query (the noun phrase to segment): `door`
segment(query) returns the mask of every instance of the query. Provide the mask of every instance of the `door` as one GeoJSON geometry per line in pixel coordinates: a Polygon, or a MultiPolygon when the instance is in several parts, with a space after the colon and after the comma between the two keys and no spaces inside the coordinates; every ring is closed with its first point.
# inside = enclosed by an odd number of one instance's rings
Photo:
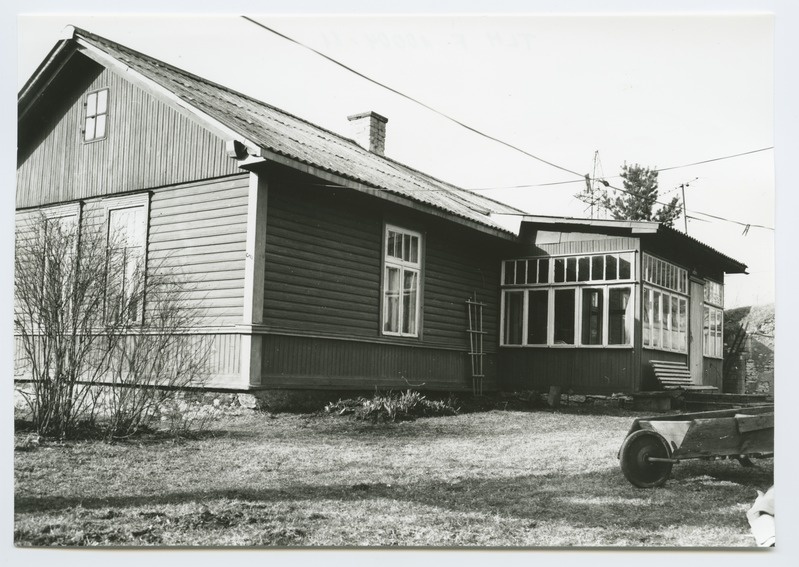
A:
{"type": "Polygon", "coordinates": [[[690,317],[689,328],[689,367],[693,384],[698,385],[702,385],[703,381],[703,337],[704,285],[702,281],[698,281],[690,280],[689,317],[690,317]]]}

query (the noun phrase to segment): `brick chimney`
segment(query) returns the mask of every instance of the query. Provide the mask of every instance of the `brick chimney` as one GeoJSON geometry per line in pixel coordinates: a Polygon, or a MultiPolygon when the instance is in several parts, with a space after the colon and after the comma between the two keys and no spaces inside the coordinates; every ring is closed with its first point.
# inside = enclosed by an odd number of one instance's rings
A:
{"type": "Polygon", "coordinates": [[[380,115],[372,111],[348,116],[348,120],[352,123],[352,133],[355,140],[358,144],[372,152],[382,156],[385,149],[385,137],[387,118],[380,115]]]}

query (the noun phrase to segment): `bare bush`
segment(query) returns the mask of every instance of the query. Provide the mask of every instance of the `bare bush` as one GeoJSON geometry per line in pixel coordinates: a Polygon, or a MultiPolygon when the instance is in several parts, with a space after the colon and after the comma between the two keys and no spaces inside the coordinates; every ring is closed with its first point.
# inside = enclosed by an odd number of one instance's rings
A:
{"type": "Polygon", "coordinates": [[[159,265],[145,270],[144,255],[118,235],[41,215],[17,239],[15,262],[15,332],[18,338],[17,363],[33,386],[27,398],[33,423],[38,433],[45,436],[66,437],[73,433],[81,422],[100,422],[107,438],[130,435],[149,422],[161,402],[172,389],[201,384],[207,373],[208,346],[201,336],[189,333],[196,314],[186,300],[186,284],[159,265]]]}

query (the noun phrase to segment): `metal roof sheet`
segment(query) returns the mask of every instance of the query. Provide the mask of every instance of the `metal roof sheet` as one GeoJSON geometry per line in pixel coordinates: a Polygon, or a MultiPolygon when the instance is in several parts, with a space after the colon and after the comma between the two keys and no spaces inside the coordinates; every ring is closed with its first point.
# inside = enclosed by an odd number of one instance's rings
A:
{"type": "Polygon", "coordinates": [[[536,215],[525,215],[522,219],[522,223],[527,223],[543,225],[566,225],[586,227],[598,230],[605,228],[628,229],[633,234],[649,234],[674,238],[687,245],[714,255],[726,266],[725,270],[729,273],[745,273],[747,266],[741,262],[717,250],[697,239],[671,227],[655,221],[644,221],[601,219],[588,219],[572,217],[560,217],[536,215]]]}
{"type": "Polygon", "coordinates": [[[386,157],[368,151],[353,141],[270,105],[207,80],[76,27],[74,35],[169,91],[188,104],[262,148],[300,162],[396,195],[437,208],[451,214],[509,233],[490,218],[490,214],[526,214],[518,209],[439,180],[386,157]]]}

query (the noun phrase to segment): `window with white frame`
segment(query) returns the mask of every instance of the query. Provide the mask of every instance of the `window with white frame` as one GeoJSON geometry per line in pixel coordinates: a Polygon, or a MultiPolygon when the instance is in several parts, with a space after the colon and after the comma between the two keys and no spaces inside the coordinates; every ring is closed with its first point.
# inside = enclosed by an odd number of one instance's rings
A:
{"type": "Polygon", "coordinates": [[[704,286],[703,329],[703,355],[708,357],[717,358],[723,358],[723,285],[706,279],[704,286]]]}
{"type": "Polygon", "coordinates": [[[648,285],[644,285],[643,292],[643,322],[642,327],[644,348],[687,353],[688,321],[688,297],[648,285]]]}
{"type": "Polygon", "coordinates": [[[688,295],[688,273],[686,269],[680,267],[655,257],[648,254],[643,254],[642,259],[642,280],[663,288],[669,289],[678,293],[688,295]]]}
{"type": "Polygon", "coordinates": [[[107,201],[105,207],[107,226],[108,279],[106,295],[106,316],[122,316],[129,321],[141,321],[143,314],[143,307],[142,303],[145,272],[145,262],[148,218],[149,214],[149,195],[136,195],[107,201]]]}
{"type": "Polygon", "coordinates": [[[109,93],[109,89],[103,89],[87,94],[85,105],[85,118],[83,131],[84,135],[84,141],[93,141],[105,138],[107,131],[107,124],[109,93]]]}
{"type": "Polygon", "coordinates": [[[383,283],[383,334],[388,335],[415,337],[419,336],[421,262],[421,248],[422,238],[420,233],[388,225],[385,231],[384,276],[383,283]]]}
{"type": "Polygon", "coordinates": [[[577,255],[510,260],[503,262],[503,275],[501,344],[505,346],[576,346],[591,347],[632,346],[632,333],[634,318],[632,284],[634,280],[634,252],[577,255]]]}
{"type": "Polygon", "coordinates": [[[47,249],[43,251],[44,261],[43,288],[46,292],[58,294],[63,305],[67,305],[71,291],[69,287],[75,284],[75,262],[79,238],[80,214],[80,206],[77,202],[71,204],[45,208],[42,212],[44,219],[44,235],[43,244],[47,249]]]}
{"type": "Polygon", "coordinates": [[[648,254],[642,254],[642,279],[645,283],[643,289],[642,339],[644,348],[686,353],[688,348],[688,273],[685,269],[648,254]]]}

